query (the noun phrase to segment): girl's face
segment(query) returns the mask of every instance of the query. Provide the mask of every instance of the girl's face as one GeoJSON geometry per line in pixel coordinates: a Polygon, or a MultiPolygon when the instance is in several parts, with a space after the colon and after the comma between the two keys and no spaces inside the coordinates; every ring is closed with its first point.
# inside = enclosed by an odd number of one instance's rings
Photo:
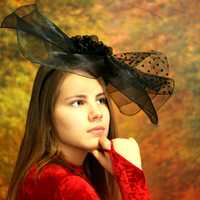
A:
{"type": "Polygon", "coordinates": [[[66,77],[61,85],[59,95],[55,105],[53,117],[54,119],[54,123],[59,141],[62,146],[68,147],[77,148],[88,151],[93,149],[97,149],[98,145],[98,140],[101,135],[109,136],[108,135],[110,119],[110,114],[108,106],[106,104],[106,97],[103,93],[103,89],[101,85],[97,79],[93,79],[85,77],[71,73],[66,77]],[[101,134],[97,135],[91,132],[86,131],[97,126],[102,126],[106,129],[101,134]]]}

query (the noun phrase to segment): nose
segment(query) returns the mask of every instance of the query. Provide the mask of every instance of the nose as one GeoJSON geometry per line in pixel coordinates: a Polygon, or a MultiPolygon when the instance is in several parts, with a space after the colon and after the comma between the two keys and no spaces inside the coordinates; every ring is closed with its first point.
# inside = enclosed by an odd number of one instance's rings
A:
{"type": "Polygon", "coordinates": [[[89,120],[101,120],[103,116],[102,112],[101,111],[97,106],[93,106],[92,108],[91,106],[91,109],[89,113],[89,120]]]}

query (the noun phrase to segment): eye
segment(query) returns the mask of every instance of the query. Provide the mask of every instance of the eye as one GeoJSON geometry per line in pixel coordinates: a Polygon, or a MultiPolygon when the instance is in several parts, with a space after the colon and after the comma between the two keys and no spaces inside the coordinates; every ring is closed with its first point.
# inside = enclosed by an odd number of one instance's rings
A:
{"type": "Polygon", "coordinates": [[[83,100],[76,100],[70,103],[72,104],[69,105],[73,105],[78,102],[82,102],[83,104],[83,100]]]}
{"type": "MultiPolygon", "coordinates": [[[[72,106],[75,105],[75,103],[78,103],[76,104],[77,106],[74,107],[77,107],[78,106],[77,104],[81,105],[84,104],[84,101],[83,100],[76,100],[71,102],[70,105],[72,105],[72,106]],[[79,104],[80,102],[81,104],[79,104]]],[[[98,101],[103,102],[99,104],[106,104],[107,105],[107,99],[106,98],[100,98],[98,101]]]]}
{"type": "Polygon", "coordinates": [[[104,103],[102,104],[107,104],[107,99],[103,97],[103,98],[98,99],[100,100],[104,103]]]}

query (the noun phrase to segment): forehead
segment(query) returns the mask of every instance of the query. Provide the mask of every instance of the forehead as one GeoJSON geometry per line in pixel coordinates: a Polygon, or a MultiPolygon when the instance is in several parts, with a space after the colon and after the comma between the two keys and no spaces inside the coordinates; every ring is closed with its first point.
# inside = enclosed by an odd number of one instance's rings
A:
{"type": "Polygon", "coordinates": [[[63,83],[61,84],[60,91],[62,93],[67,93],[71,95],[71,94],[86,93],[92,94],[92,93],[96,94],[98,92],[103,92],[103,88],[99,80],[94,78],[90,78],[76,74],[70,73],[64,79],[63,83]]]}

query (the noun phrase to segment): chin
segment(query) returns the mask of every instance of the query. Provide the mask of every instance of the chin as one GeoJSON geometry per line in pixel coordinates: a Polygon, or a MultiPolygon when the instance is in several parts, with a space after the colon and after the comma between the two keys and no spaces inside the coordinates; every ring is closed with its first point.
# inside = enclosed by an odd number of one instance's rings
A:
{"type": "Polygon", "coordinates": [[[99,138],[97,137],[93,139],[91,139],[90,143],[89,140],[85,146],[85,148],[89,151],[94,150],[99,148],[99,138]]]}

